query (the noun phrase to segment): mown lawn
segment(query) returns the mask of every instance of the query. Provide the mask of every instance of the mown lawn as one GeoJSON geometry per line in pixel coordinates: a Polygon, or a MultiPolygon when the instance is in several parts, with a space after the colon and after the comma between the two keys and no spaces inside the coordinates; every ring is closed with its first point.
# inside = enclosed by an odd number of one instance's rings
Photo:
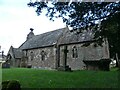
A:
{"type": "Polygon", "coordinates": [[[118,86],[118,72],[117,70],[107,71],[87,71],[83,70],[81,71],[65,72],[60,71],[46,70],[35,69],[21,68],[13,68],[9,69],[2,69],[2,79],[3,81],[8,80],[19,80],[20,84],[21,84],[22,88],[117,88],[118,86]]]}

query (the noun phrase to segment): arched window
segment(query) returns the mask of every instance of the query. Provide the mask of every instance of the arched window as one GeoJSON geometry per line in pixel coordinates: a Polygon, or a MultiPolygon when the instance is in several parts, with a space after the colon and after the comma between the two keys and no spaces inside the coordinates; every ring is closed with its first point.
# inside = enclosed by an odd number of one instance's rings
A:
{"type": "Polygon", "coordinates": [[[45,59],[45,55],[46,55],[45,51],[42,50],[41,53],[41,60],[44,61],[45,59]]]}
{"type": "Polygon", "coordinates": [[[77,58],[78,56],[77,47],[75,45],[72,50],[72,52],[73,58],[77,58]]]}
{"type": "Polygon", "coordinates": [[[31,59],[30,57],[31,61],[34,59],[34,54],[31,50],[30,55],[31,59]]]}

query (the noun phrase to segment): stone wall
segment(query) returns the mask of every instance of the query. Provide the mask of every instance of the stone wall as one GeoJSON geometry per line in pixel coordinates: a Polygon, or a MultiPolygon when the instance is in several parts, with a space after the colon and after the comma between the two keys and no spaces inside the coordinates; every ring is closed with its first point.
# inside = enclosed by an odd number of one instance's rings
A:
{"type": "Polygon", "coordinates": [[[15,59],[15,63],[14,67],[20,67],[21,59],[15,59]]]}
{"type": "MultiPolygon", "coordinates": [[[[86,47],[81,45],[84,45],[82,44],[76,44],[66,45],[68,46],[67,50],[68,48],[67,61],[67,66],[68,64],[70,68],[71,67],[72,70],[80,70],[85,69],[86,65],[84,64],[83,60],[88,60],[92,61],[90,60],[95,61],[93,60],[97,61],[95,60],[107,59],[109,58],[109,54],[108,54],[109,52],[107,50],[106,45],[104,42],[102,47],[100,46],[95,47],[94,44],[92,44],[86,47]],[[76,47],[77,51],[77,57],[73,57],[73,48],[76,47]]],[[[64,51],[63,53],[64,47],[65,46],[61,46],[60,49],[60,66],[63,66],[63,61],[64,59],[63,60],[64,51]]]]}
{"type": "Polygon", "coordinates": [[[84,47],[84,60],[96,60],[105,59],[109,59],[109,53],[108,46],[109,45],[105,44],[105,42],[101,45],[103,46],[99,46],[95,47],[93,42],[90,46],[84,47]]]}
{"type": "MultiPolygon", "coordinates": [[[[93,44],[92,44],[86,47],[82,45],[84,44],[73,44],[67,45],[68,52],[67,55],[67,66],[68,66],[73,70],[81,70],[86,68],[86,66],[84,62],[82,61],[84,60],[97,61],[95,60],[108,59],[109,57],[109,53],[108,51],[105,43],[104,42],[102,48],[101,46],[97,46],[97,47],[93,44]]],[[[24,50],[24,55],[25,53],[28,59],[27,62],[27,65],[31,65],[34,68],[40,68],[51,69],[55,69],[56,67],[56,49],[53,45],[53,47],[49,47],[34,49],[28,50],[25,52],[24,50]]],[[[60,46],[60,66],[64,66],[64,61],[63,63],[64,57],[64,45],[62,46],[60,46]]]]}
{"type": "Polygon", "coordinates": [[[50,69],[54,69],[55,67],[56,61],[56,57],[55,52],[56,54],[56,49],[53,47],[45,47],[47,48],[43,48],[28,50],[27,53],[28,60],[27,63],[28,65],[32,65],[33,68],[39,68],[50,69]]]}
{"type": "MultiPolygon", "coordinates": [[[[78,44],[75,44],[77,45],[73,44],[75,45],[68,45],[68,49],[67,47],[68,51],[67,58],[67,65],[69,65],[69,67],[73,70],[79,70],[84,69],[85,65],[83,62],[84,55],[83,50],[84,52],[83,48],[79,47],[82,45],[78,44]],[[77,57],[73,57],[73,47],[75,46],[77,49],[77,57]]],[[[61,46],[60,49],[61,53],[60,54],[60,66],[63,66],[63,59],[64,51],[63,53],[64,47],[65,46],[61,46]]]]}

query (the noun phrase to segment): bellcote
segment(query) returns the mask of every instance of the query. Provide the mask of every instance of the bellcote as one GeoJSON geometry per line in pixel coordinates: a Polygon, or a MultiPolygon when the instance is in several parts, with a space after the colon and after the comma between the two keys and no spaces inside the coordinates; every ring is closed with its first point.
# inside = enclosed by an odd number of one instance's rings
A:
{"type": "Polygon", "coordinates": [[[34,29],[32,28],[30,28],[30,32],[27,36],[27,40],[33,37],[34,36],[35,36],[33,32],[34,29]]]}

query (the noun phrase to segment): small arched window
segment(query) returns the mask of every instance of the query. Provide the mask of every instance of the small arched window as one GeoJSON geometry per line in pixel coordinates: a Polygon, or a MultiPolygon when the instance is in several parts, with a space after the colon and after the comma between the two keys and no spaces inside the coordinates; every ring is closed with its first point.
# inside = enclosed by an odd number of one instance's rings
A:
{"type": "Polygon", "coordinates": [[[73,58],[77,58],[78,56],[77,47],[75,45],[72,50],[72,54],[73,58]]]}
{"type": "Polygon", "coordinates": [[[31,50],[30,55],[31,59],[30,57],[31,61],[34,59],[34,54],[31,50]]]}
{"type": "Polygon", "coordinates": [[[45,59],[45,55],[46,55],[45,51],[42,50],[41,53],[41,60],[44,61],[45,59]]]}

